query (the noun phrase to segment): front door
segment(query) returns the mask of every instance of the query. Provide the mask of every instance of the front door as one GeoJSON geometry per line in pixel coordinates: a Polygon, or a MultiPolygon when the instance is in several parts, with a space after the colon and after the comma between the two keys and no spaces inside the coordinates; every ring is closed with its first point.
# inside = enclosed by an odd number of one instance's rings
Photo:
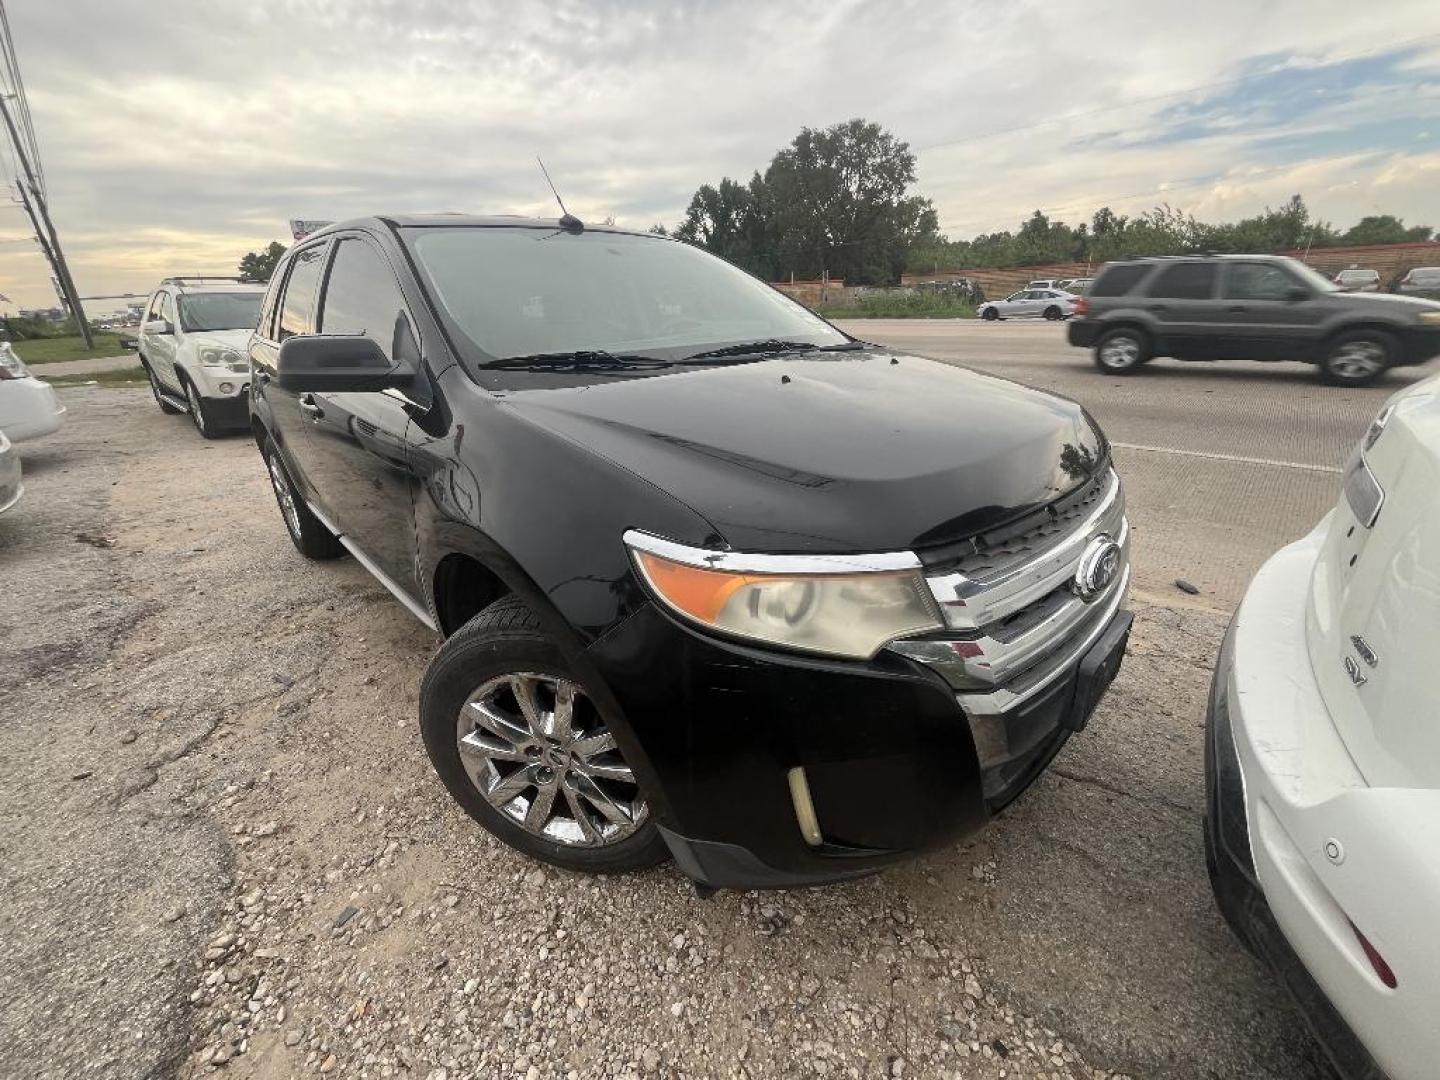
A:
{"type": "Polygon", "coordinates": [[[1237,337],[1241,339],[1244,357],[1261,359],[1307,358],[1320,338],[1321,315],[1316,311],[1315,293],[1284,266],[1270,262],[1227,262],[1221,291],[1227,323],[1234,324],[1237,337]]]}
{"type": "Polygon", "coordinates": [[[155,298],[153,319],[168,322],[170,329],[168,333],[153,333],[145,335],[144,348],[146,358],[162,385],[177,393],[184,393],[176,374],[174,361],[179,329],[174,301],[170,293],[162,290],[155,298]]]}
{"type": "Polygon", "coordinates": [[[267,297],[256,333],[251,339],[250,356],[255,375],[251,393],[268,404],[271,421],[271,433],[287,464],[293,481],[307,500],[315,499],[315,484],[310,475],[313,464],[308,453],[307,427],[310,421],[301,395],[283,389],[274,377],[280,344],[291,335],[314,333],[318,289],[328,245],[323,242],[296,252],[287,263],[286,278],[276,287],[280,290],[276,298],[267,297]]]}
{"type": "MultiPolygon", "coordinates": [[[[421,594],[416,581],[413,508],[414,482],[406,445],[411,406],[402,391],[313,394],[307,431],[313,481],[321,496],[321,507],[335,525],[390,582],[418,601],[421,594]]],[[[419,350],[412,321],[393,270],[381,251],[369,240],[357,235],[339,239],[323,291],[318,331],[326,335],[362,335],[376,341],[391,361],[419,369],[419,350]]]]}

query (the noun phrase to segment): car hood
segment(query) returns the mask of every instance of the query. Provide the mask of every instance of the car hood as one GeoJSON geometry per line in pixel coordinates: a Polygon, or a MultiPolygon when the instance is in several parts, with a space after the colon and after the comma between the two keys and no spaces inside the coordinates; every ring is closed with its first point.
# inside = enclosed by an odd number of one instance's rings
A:
{"type": "Polygon", "coordinates": [[[234,329],[232,330],[197,331],[186,335],[188,341],[197,347],[205,346],[226,347],[244,353],[250,338],[254,331],[250,329],[234,329]]]}
{"type": "Polygon", "coordinates": [[[502,400],[525,418],[637,474],[705,516],[733,549],[772,552],[858,552],[936,548],[986,531],[1052,501],[1090,478],[1105,464],[1109,450],[1080,406],[1065,399],[929,359],[869,350],[861,352],[815,353],[589,385],[507,392],[502,400]]]}

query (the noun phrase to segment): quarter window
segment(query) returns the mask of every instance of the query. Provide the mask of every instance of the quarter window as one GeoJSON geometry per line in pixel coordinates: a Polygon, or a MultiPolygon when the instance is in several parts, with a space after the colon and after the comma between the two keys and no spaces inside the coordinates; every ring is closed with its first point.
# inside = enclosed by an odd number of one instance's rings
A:
{"type": "Polygon", "coordinates": [[[1112,265],[1103,271],[1090,288],[1089,293],[1092,297],[1116,297],[1126,295],[1148,274],[1152,267],[1150,263],[1123,263],[1112,265]]]}
{"type": "Polygon", "coordinates": [[[1291,291],[1300,285],[1297,279],[1277,265],[1268,263],[1233,263],[1228,265],[1224,293],[1225,299],[1238,300],[1286,300],[1291,291]]]}
{"type": "Polygon", "coordinates": [[[285,287],[276,339],[282,341],[295,334],[309,334],[315,331],[316,288],[321,274],[325,245],[321,244],[300,252],[294,257],[285,287]]]}
{"type": "Polygon", "coordinates": [[[1215,263],[1178,263],[1164,267],[1148,291],[1149,296],[1159,298],[1209,300],[1213,294],[1216,271],[1215,263]]]}
{"type": "Polygon", "coordinates": [[[368,243],[359,239],[345,239],[340,242],[326,284],[320,328],[324,334],[362,335],[373,339],[393,363],[397,358],[397,345],[410,331],[403,298],[391,268],[383,257],[368,243]]]}

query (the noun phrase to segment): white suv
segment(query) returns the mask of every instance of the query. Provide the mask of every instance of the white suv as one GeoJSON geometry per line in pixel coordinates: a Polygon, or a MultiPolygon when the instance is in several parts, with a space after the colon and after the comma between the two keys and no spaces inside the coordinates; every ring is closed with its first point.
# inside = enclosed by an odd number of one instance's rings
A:
{"type": "Polygon", "coordinates": [[[245,352],[249,337],[257,324],[264,287],[240,283],[236,278],[166,278],[151,297],[139,331],[138,351],[158,405],[166,413],[189,412],[201,436],[212,438],[227,431],[248,430],[249,363],[245,352]]]}
{"type": "Polygon", "coordinates": [[[1243,942],[1279,975],[1342,1076],[1417,1080],[1436,1077],[1440,1051],[1440,933],[1440,693],[1436,679],[1440,637],[1440,378],[1431,378],[1395,395],[1372,423],[1346,468],[1338,505],[1311,534],[1277,553],[1259,570],[1236,613],[1217,664],[1207,723],[1206,855],[1219,908],[1243,942]]]}

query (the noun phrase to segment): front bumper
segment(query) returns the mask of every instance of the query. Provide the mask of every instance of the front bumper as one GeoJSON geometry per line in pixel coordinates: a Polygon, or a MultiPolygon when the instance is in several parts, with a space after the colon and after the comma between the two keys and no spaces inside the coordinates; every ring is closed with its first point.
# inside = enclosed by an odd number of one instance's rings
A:
{"type": "Polygon", "coordinates": [[[1401,356],[1397,363],[1401,365],[1412,365],[1424,363],[1440,354],[1440,327],[1420,326],[1411,328],[1400,334],[1401,356]]]}
{"type": "Polygon", "coordinates": [[[1433,931],[1433,912],[1440,908],[1440,870],[1433,857],[1433,839],[1440,827],[1440,799],[1435,792],[1369,787],[1355,768],[1315,682],[1306,645],[1305,610],[1326,522],[1316,532],[1276,554],[1259,572],[1243,599],[1218,662],[1207,721],[1207,859],[1218,906],[1236,933],[1278,975],[1336,1068],[1346,1077],[1430,1078],[1440,1054],[1440,1031],[1432,1021],[1440,998],[1440,945],[1433,931]],[[1397,986],[1386,987],[1367,957],[1353,929],[1358,927],[1393,969],[1397,986]]]}
{"type": "MultiPolygon", "coordinates": [[[[885,649],[868,662],[829,660],[756,648],[703,635],[649,604],[589,649],[589,656],[625,718],[634,744],[623,747],[655,797],[657,820],[681,870],[708,887],[745,888],[811,885],[859,877],[973,832],[1032,783],[1094,706],[1088,691],[1078,714],[1076,708],[1083,658],[1002,721],[1026,732],[1025,758],[1009,761],[1004,787],[988,796],[970,725],[953,689],[932,668],[885,649]],[[801,769],[820,835],[807,841],[790,775],[801,769]]],[[[1130,620],[1122,611],[1112,621],[1122,635],[1130,620]]]]}

